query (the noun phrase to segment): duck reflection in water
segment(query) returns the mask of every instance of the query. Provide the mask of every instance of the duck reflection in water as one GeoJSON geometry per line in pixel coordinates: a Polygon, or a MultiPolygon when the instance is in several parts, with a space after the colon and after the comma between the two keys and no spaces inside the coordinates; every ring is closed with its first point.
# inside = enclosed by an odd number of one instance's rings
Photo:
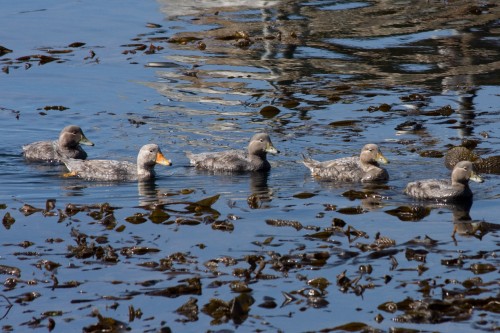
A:
{"type": "Polygon", "coordinates": [[[269,189],[268,184],[269,171],[261,171],[259,172],[254,172],[250,173],[250,177],[249,186],[251,194],[248,196],[247,201],[249,207],[253,209],[262,208],[266,208],[268,203],[272,201],[273,194],[272,190],[269,189]]]}
{"type": "Polygon", "coordinates": [[[500,224],[491,223],[483,220],[473,220],[470,215],[470,211],[473,204],[473,200],[466,200],[459,203],[442,203],[430,202],[416,205],[406,206],[402,206],[386,211],[386,213],[397,217],[402,221],[406,221],[417,222],[430,215],[432,210],[444,211],[443,210],[451,211],[452,215],[453,231],[451,235],[452,239],[457,243],[456,236],[457,234],[465,237],[473,236],[481,240],[483,236],[492,231],[500,230],[500,224]]]}
{"type": "Polygon", "coordinates": [[[451,205],[450,208],[452,212],[453,216],[453,230],[452,237],[456,243],[456,234],[467,237],[470,236],[474,237],[480,240],[488,233],[496,230],[500,230],[500,225],[498,224],[487,222],[483,220],[473,220],[470,215],[470,210],[472,206],[472,201],[470,201],[470,204],[464,205],[451,205]]]}
{"type": "Polygon", "coordinates": [[[146,181],[138,181],[137,184],[138,192],[140,200],[139,201],[140,206],[148,205],[155,202],[159,202],[161,194],[159,192],[158,187],[155,180],[150,180],[146,181]]]}

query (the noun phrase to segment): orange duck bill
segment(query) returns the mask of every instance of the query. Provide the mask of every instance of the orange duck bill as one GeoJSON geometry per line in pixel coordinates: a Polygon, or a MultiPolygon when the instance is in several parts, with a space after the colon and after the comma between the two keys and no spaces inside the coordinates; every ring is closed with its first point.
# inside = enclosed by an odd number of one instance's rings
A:
{"type": "Polygon", "coordinates": [[[158,151],[156,155],[156,160],[154,161],[158,164],[164,165],[167,166],[171,166],[172,164],[172,162],[170,160],[166,159],[164,155],[159,151],[158,151]]]}

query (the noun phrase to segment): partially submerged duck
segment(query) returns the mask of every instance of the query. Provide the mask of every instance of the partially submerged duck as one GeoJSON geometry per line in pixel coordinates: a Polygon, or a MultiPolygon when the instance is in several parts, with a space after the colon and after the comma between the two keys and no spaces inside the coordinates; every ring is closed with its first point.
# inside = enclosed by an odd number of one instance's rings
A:
{"type": "Polygon", "coordinates": [[[26,159],[34,161],[60,162],[64,159],[79,159],[83,160],[87,158],[87,154],[80,145],[84,145],[95,146],[92,142],[86,138],[81,128],[75,125],[68,125],[60,133],[58,140],[48,141],[39,141],[23,146],[23,154],[26,159]]]}
{"type": "Polygon", "coordinates": [[[169,166],[172,164],[162,153],[158,145],[154,144],[146,144],[140,150],[137,159],[137,163],[133,163],[124,161],[108,160],[87,160],[67,159],[63,160],[66,166],[70,172],[64,175],[67,177],[76,176],[86,180],[105,181],[132,181],[137,180],[144,181],[153,179],[155,176],[154,166],[158,164],[169,166]]]}
{"type": "Polygon", "coordinates": [[[376,144],[366,144],[362,149],[359,157],[346,157],[328,161],[320,162],[307,157],[303,156],[303,164],[310,169],[312,176],[322,179],[327,180],[343,182],[358,182],[385,181],[389,179],[389,175],[385,169],[379,166],[379,162],[385,164],[389,162],[381,152],[376,144]]]}
{"type": "Polygon", "coordinates": [[[259,171],[266,171],[271,169],[271,166],[267,159],[267,153],[274,154],[280,153],[273,145],[268,134],[264,133],[259,133],[254,135],[251,139],[246,152],[241,150],[232,150],[220,152],[213,152],[194,154],[187,152],[186,154],[190,161],[191,165],[199,169],[209,170],[213,171],[234,172],[259,171]]]}
{"type": "Polygon", "coordinates": [[[500,174],[500,156],[493,156],[482,158],[476,154],[471,150],[465,147],[458,146],[452,148],[446,152],[444,160],[445,166],[449,169],[453,169],[456,164],[461,161],[468,161],[472,162],[476,171],[480,173],[500,174]]]}
{"type": "Polygon", "coordinates": [[[408,183],[404,191],[404,193],[414,198],[424,200],[432,200],[444,202],[456,202],[472,200],[473,195],[469,185],[469,180],[475,181],[480,183],[484,181],[479,175],[475,173],[473,164],[469,161],[461,161],[454,166],[451,176],[451,180],[437,179],[427,179],[408,183]]]}

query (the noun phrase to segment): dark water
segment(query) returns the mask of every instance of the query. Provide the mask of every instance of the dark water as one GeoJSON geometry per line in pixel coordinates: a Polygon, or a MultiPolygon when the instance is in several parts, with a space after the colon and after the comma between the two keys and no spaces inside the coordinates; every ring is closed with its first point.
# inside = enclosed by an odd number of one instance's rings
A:
{"type": "Polygon", "coordinates": [[[0,150],[0,214],[3,218],[0,259],[4,288],[0,295],[0,324],[4,330],[46,330],[53,320],[56,331],[91,330],[97,323],[139,331],[157,331],[168,326],[174,331],[260,330],[293,332],[400,328],[443,332],[499,329],[498,247],[499,175],[484,175],[486,183],[471,185],[475,200],[468,214],[482,229],[469,236],[461,228],[454,240],[451,236],[460,208],[449,206],[423,206],[429,213],[410,223],[386,212],[416,204],[401,193],[406,183],[417,179],[450,177],[442,158],[425,157],[427,152],[442,152],[466,139],[479,141],[476,151],[483,156],[498,155],[499,131],[500,8],[494,1],[379,1],[268,1],[214,2],[183,1],[42,2],[2,4],[0,45],[13,51],[0,57],[0,117],[2,126],[0,150]],[[25,162],[20,154],[22,144],[56,137],[63,126],[77,123],[96,145],[85,149],[91,158],[133,159],[144,143],[157,142],[174,166],[157,166],[158,179],[150,185],[93,183],[61,177],[65,168],[25,162]],[[321,160],[353,155],[367,142],[377,143],[391,163],[387,167],[392,180],[382,185],[334,184],[315,181],[300,162],[303,152],[321,160]],[[184,151],[202,152],[245,147],[252,133],[267,130],[281,154],[269,157],[274,169],[267,175],[212,175],[190,169],[184,151]],[[217,320],[201,310],[215,298],[230,303],[217,320]],[[54,209],[29,215],[19,211],[25,203],[44,210],[48,198],[57,200],[54,209]],[[196,318],[175,312],[193,296],[199,308],[196,318]],[[83,232],[95,247],[88,257],[74,249],[83,232]],[[394,128],[407,121],[420,122],[426,129],[402,133],[394,128]],[[349,190],[367,193],[375,202],[348,197],[349,190]],[[428,236],[437,241],[431,245],[409,243],[413,238],[428,236]],[[202,288],[166,289],[187,284],[198,277],[202,288]],[[281,111],[273,117],[259,111],[270,104],[281,111]],[[366,237],[347,237],[347,226],[366,233],[366,237]],[[218,195],[210,209],[195,202],[218,195]],[[425,263],[411,256],[411,250],[426,251],[425,263]],[[385,247],[376,241],[377,233],[394,241],[385,247]],[[232,284],[245,281],[252,292],[242,292],[232,284]],[[401,302],[393,312],[380,305],[386,302],[401,302]],[[359,266],[371,264],[372,274],[359,274],[359,266]],[[343,220],[347,225],[332,231],[332,221],[343,220]],[[170,214],[167,220],[154,217],[158,210],[170,214]],[[73,215],[67,207],[71,203],[83,210],[73,215]],[[226,232],[213,220],[235,227],[226,232]],[[65,111],[43,109],[48,106],[65,106],[65,111]],[[314,284],[315,278],[325,278],[329,285],[314,284]],[[268,220],[287,220],[281,228],[268,220]],[[47,64],[39,55],[57,57],[47,64]],[[342,272],[354,282],[346,287],[342,272]],[[462,265],[448,263],[450,259],[462,259],[462,265]],[[104,202],[115,208],[113,212],[101,207],[104,202]],[[334,232],[322,238],[321,231],[334,232]],[[78,41],[86,45],[68,47],[78,41]]]}

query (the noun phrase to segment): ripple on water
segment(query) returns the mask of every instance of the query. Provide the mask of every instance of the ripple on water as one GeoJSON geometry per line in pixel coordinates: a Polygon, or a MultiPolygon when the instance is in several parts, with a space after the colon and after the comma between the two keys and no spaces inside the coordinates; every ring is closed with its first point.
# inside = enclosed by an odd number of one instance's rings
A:
{"type": "Polygon", "coordinates": [[[441,29],[439,30],[426,31],[408,34],[379,37],[359,38],[346,38],[342,39],[338,38],[330,39],[329,41],[334,44],[344,45],[348,47],[364,49],[376,49],[395,48],[412,47],[412,48],[419,47],[423,48],[427,47],[422,43],[422,46],[417,45],[420,43],[430,39],[434,39],[447,38],[458,35],[457,31],[453,29],[441,29]],[[409,44],[415,44],[410,46],[409,44]]]}
{"type": "Polygon", "coordinates": [[[492,330],[497,326],[498,266],[496,253],[499,178],[488,174],[485,183],[471,185],[476,198],[471,207],[455,207],[415,201],[401,192],[407,182],[430,177],[450,178],[440,156],[452,145],[460,145],[463,139],[477,140],[480,154],[498,155],[498,81],[495,62],[499,55],[494,33],[497,6],[464,1],[396,2],[328,1],[213,1],[163,0],[152,2],[123,1],[118,12],[115,3],[76,2],[62,5],[16,2],[16,6],[33,7],[29,12],[5,2],[2,23],[6,33],[1,45],[14,51],[0,56],[2,103],[0,107],[1,136],[0,153],[0,216],[2,220],[0,270],[5,281],[0,302],[14,304],[1,321],[3,329],[49,327],[61,331],[75,331],[115,323],[115,330],[152,331],[168,325],[174,331],[312,331],[407,330],[444,331],[492,330]],[[79,124],[96,146],[87,150],[91,158],[133,160],[140,145],[156,141],[174,165],[168,169],[157,166],[158,178],[149,183],[96,183],[61,177],[64,167],[27,163],[19,156],[23,143],[53,138],[67,122],[79,124]],[[324,160],[355,155],[366,142],[376,142],[391,162],[387,167],[391,180],[384,184],[338,184],[315,180],[301,163],[302,153],[324,160]],[[269,157],[272,167],[270,174],[211,174],[190,167],[184,153],[245,148],[251,135],[265,129],[282,154],[269,157]],[[36,54],[50,54],[49,50],[71,50],[58,61],[40,63],[36,54]],[[38,30],[41,21],[54,23],[50,29],[38,30]],[[59,105],[69,108],[61,111],[44,107],[59,105]],[[68,46],[75,41],[86,43],[77,48],[68,46]],[[419,124],[418,131],[400,125],[419,124]]]}

